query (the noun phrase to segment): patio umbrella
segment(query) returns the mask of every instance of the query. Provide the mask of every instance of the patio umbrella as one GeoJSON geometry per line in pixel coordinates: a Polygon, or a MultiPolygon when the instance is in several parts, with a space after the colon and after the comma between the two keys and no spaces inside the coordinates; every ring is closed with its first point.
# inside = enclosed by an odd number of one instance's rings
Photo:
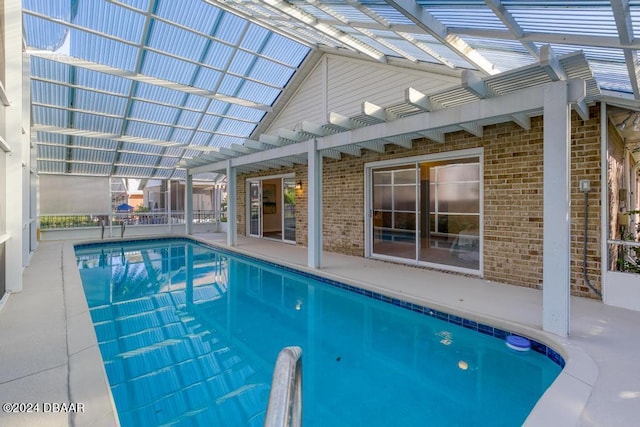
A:
{"type": "Polygon", "coordinates": [[[118,205],[116,208],[117,211],[130,211],[134,210],[134,207],[125,203],[118,205]]]}

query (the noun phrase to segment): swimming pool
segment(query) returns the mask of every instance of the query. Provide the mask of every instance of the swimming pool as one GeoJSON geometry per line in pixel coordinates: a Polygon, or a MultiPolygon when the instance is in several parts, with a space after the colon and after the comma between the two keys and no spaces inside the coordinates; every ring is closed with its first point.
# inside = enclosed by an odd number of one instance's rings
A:
{"type": "Polygon", "coordinates": [[[194,425],[262,425],[276,356],[282,347],[295,344],[303,348],[303,414],[305,426],[493,425],[521,425],[539,398],[559,373],[564,362],[557,352],[533,341],[533,351],[521,353],[507,348],[503,342],[508,332],[445,313],[267,263],[186,240],[162,239],[158,240],[76,246],[77,261],[116,406],[122,426],[171,424],[194,425]]]}

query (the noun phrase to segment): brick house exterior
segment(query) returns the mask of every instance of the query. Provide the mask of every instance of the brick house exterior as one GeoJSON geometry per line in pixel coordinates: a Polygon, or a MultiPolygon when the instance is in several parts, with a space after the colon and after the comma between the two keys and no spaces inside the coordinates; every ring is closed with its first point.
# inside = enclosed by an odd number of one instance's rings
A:
{"type": "MultiPolygon", "coordinates": [[[[411,149],[387,144],[385,154],[365,150],[361,157],[343,156],[341,160],[325,158],[323,164],[323,250],[355,256],[365,256],[365,225],[364,210],[365,196],[364,165],[369,162],[483,147],[484,221],[483,274],[484,279],[520,286],[540,289],[542,285],[543,241],[543,116],[531,117],[531,129],[527,130],[511,122],[485,126],[482,138],[463,131],[447,134],[445,143],[437,143],[427,139],[415,140],[411,149]]],[[[581,296],[599,298],[585,283],[583,273],[584,195],[579,189],[579,180],[589,179],[591,183],[588,212],[587,274],[590,282],[597,289],[601,289],[600,195],[602,190],[600,185],[601,163],[600,156],[601,122],[599,105],[590,108],[590,118],[585,123],[576,113],[572,114],[571,131],[571,294],[581,296]]],[[[307,245],[307,165],[297,165],[292,168],[278,169],[275,173],[295,173],[295,179],[302,181],[303,185],[296,195],[296,243],[303,246],[307,245]]],[[[274,170],[257,174],[238,175],[237,196],[238,234],[245,235],[246,179],[275,174],[274,170]]]]}

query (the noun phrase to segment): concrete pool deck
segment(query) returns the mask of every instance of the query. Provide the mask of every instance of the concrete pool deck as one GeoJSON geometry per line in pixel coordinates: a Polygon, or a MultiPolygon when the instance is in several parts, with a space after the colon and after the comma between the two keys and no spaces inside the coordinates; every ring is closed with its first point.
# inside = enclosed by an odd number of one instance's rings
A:
{"type": "MultiPolygon", "coordinates": [[[[322,269],[312,272],[348,283],[495,326],[527,335],[553,347],[565,357],[567,365],[558,378],[541,399],[527,421],[528,425],[632,426],[640,419],[640,371],[637,366],[640,349],[640,312],[611,307],[596,301],[571,297],[571,334],[567,341],[542,331],[542,291],[489,282],[484,280],[356,257],[340,255],[324,252],[322,269]]],[[[75,260],[72,242],[41,242],[24,274],[24,291],[10,296],[3,304],[0,313],[0,401],[5,402],[40,403],[39,413],[7,413],[0,410],[0,425],[17,426],[112,426],[117,422],[75,260]],[[44,403],[77,403],[76,412],[54,412],[55,407],[44,403]]],[[[236,250],[308,271],[306,248],[281,243],[239,236],[236,250]]],[[[198,234],[197,239],[225,246],[225,234],[198,234]]]]}

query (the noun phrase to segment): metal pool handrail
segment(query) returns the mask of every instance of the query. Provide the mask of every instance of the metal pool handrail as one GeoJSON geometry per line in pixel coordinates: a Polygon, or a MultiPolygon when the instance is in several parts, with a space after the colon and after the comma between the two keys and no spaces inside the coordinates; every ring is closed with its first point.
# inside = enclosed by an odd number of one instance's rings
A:
{"type": "Polygon", "coordinates": [[[297,346],[290,346],[282,349],[278,355],[275,367],[264,426],[267,427],[297,427],[301,426],[302,420],[302,349],[297,346]]]}

